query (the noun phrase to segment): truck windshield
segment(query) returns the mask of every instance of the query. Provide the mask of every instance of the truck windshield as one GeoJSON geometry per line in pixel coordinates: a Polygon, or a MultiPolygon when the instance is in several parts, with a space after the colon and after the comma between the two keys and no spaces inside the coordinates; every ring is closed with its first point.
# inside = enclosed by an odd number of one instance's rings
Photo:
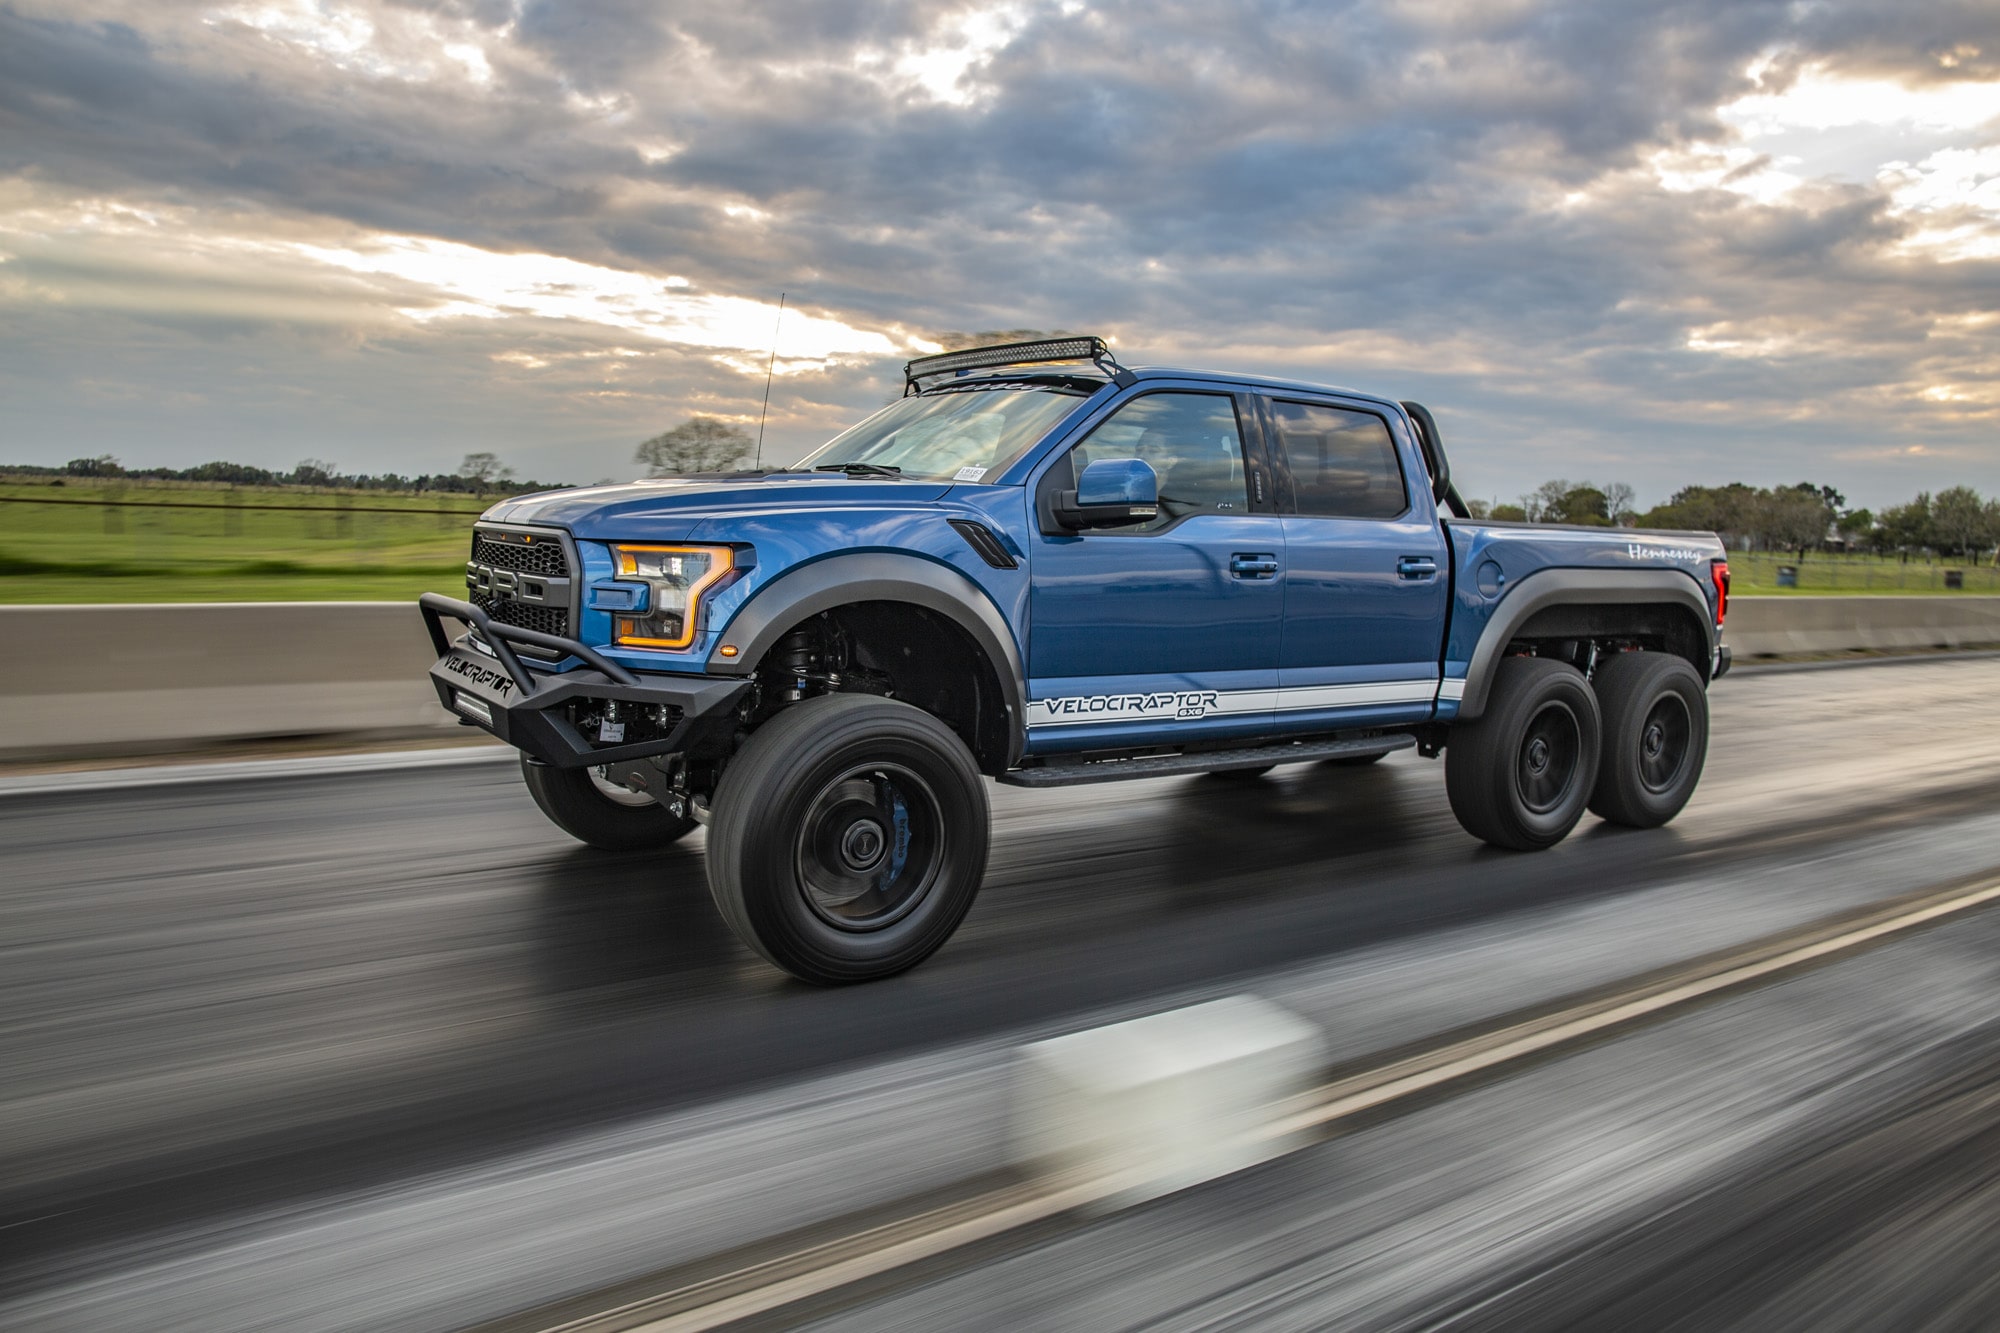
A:
{"type": "Polygon", "coordinates": [[[793,470],[856,468],[894,470],[906,478],[976,482],[1012,463],[1090,395],[1085,390],[1061,385],[1011,385],[949,390],[900,400],[846,431],[796,465],[793,470]]]}

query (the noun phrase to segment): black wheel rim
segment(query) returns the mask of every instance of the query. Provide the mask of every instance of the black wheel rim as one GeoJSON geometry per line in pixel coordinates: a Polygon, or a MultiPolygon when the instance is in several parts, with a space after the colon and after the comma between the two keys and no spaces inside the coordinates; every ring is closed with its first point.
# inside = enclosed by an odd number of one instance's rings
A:
{"type": "Polygon", "coordinates": [[[914,771],[897,765],[873,764],[850,767],[827,782],[813,799],[798,832],[795,857],[798,878],[807,906],[824,921],[842,931],[868,931],[883,928],[907,915],[928,895],[938,878],[944,854],[944,819],[938,799],[930,784],[914,771]]]}
{"type": "Polygon", "coordinates": [[[1563,703],[1552,701],[1544,704],[1534,715],[1525,731],[1516,757],[1515,780],[1523,805],[1534,815],[1546,815],[1561,807],[1575,786],[1581,753],[1581,728],[1573,711],[1563,703]]]}
{"type": "Polygon", "coordinates": [[[1678,693],[1666,692],[1653,703],[1641,727],[1638,749],[1639,775],[1642,783],[1649,792],[1660,794],[1671,790],[1679,780],[1689,761],[1692,724],[1687,705],[1678,693]]]}

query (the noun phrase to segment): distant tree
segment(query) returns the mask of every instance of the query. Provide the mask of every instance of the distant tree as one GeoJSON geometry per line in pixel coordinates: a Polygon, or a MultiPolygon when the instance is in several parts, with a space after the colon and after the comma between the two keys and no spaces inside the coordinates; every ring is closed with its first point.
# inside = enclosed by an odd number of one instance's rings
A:
{"type": "Polygon", "coordinates": [[[1647,527],[1717,532],[1731,546],[1740,538],[1752,535],[1757,527],[1757,506],[1764,492],[1741,483],[1731,483],[1723,487],[1686,487],[1676,493],[1667,503],[1648,512],[1640,521],[1647,527]]]}
{"type": "Polygon", "coordinates": [[[1880,517],[1881,530],[1885,548],[1906,553],[1931,547],[1934,543],[1931,495],[1921,492],[1911,502],[1884,510],[1880,517]]]}
{"type": "Polygon", "coordinates": [[[1773,549],[1797,551],[1802,557],[1806,550],[1821,544],[1825,539],[1831,520],[1826,499],[1815,486],[1803,483],[1795,486],[1775,488],[1759,496],[1755,516],[1755,537],[1773,549]]]}
{"type": "Polygon", "coordinates": [[[1947,550],[1963,559],[1971,559],[1991,546],[1996,536],[1992,528],[1992,510],[1971,487],[1955,486],[1939,492],[1932,503],[1931,512],[1932,529],[1941,552],[1947,550]]]}
{"type": "Polygon", "coordinates": [[[1611,513],[1606,492],[1587,481],[1574,482],[1566,479],[1554,479],[1543,484],[1523,499],[1522,507],[1530,522],[1601,526],[1609,523],[1611,513]]]}
{"type": "Polygon", "coordinates": [[[289,484],[303,486],[332,486],[336,479],[336,465],[325,460],[308,458],[300,461],[286,479],[289,484]]]}
{"type": "Polygon", "coordinates": [[[1485,519],[1491,517],[1492,505],[1487,501],[1478,499],[1466,500],[1466,508],[1470,516],[1475,519],[1485,519]]]}
{"type": "Polygon", "coordinates": [[[72,460],[65,465],[64,472],[70,475],[90,477],[114,477],[124,475],[125,471],[116,457],[108,454],[102,454],[95,457],[72,460]]]}
{"type": "Polygon", "coordinates": [[[1496,504],[1491,509],[1487,517],[1496,522],[1527,522],[1527,512],[1522,505],[1496,504]]]}
{"type": "Polygon", "coordinates": [[[1636,495],[1632,487],[1622,482],[1612,482],[1603,487],[1607,515],[1613,524],[1628,527],[1633,525],[1637,517],[1635,506],[1636,495]]]}
{"type": "Polygon", "coordinates": [[[1878,530],[1875,515],[1866,508],[1856,508],[1842,513],[1836,522],[1837,530],[1850,547],[1874,547],[1878,530]]]}
{"type": "Polygon", "coordinates": [[[1610,523],[1607,495],[1602,490],[1585,482],[1571,488],[1558,498],[1547,512],[1547,521],[1576,525],[1604,526],[1610,523]]]}
{"type": "Polygon", "coordinates": [[[489,487],[504,485],[513,479],[514,473],[512,468],[502,464],[497,455],[491,452],[482,451],[466,454],[456,474],[470,484],[472,489],[483,494],[489,487]]]}
{"type": "Polygon", "coordinates": [[[201,482],[214,482],[241,485],[271,485],[279,480],[277,474],[261,467],[218,460],[197,465],[176,475],[178,479],[201,482]]]}
{"type": "Polygon", "coordinates": [[[1543,523],[1561,521],[1553,516],[1561,505],[1563,497],[1579,485],[1566,479],[1552,479],[1543,483],[1533,492],[1522,497],[1521,505],[1529,521],[1543,523]]]}
{"type": "Polygon", "coordinates": [[[750,454],[753,442],[751,436],[743,429],[714,417],[697,415],[677,426],[641,443],[635,451],[635,461],[645,464],[651,477],[722,471],[743,461],[750,454]]]}

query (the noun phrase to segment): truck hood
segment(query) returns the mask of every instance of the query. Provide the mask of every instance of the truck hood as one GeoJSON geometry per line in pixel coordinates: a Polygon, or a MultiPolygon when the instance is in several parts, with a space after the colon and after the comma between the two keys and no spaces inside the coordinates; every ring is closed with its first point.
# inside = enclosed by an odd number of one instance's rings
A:
{"type": "Polygon", "coordinates": [[[484,512],[488,521],[561,526],[580,537],[613,536],[627,540],[685,540],[708,519],[740,515],[763,515],[798,510],[899,507],[940,500],[951,488],[949,483],[891,480],[830,474],[771,474],[762,477],[666,478],[541,493],[505,500],[484,512]]]}

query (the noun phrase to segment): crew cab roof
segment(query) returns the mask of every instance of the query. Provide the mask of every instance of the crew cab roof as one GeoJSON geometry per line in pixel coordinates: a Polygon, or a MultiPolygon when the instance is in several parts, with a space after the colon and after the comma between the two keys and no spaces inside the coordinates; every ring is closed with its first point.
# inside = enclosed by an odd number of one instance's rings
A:
{"type": "MultiPolygon", "coordinates": [[[[1160,380],[1210,382],[1220,385],[1269,391],[1331,394],[1372,403],[1393,411],[1401,411],[1395,400],[1360,390],[1306,381],[1238,373],[1159,366],[1130,367],[1125,373],[1133,381],[1160,380]]],[[[1008,368],[970,373],[935,383],[922,392],[927,393],[945,392],[982,384],[1047,382],[1070,384],[1092,383],[1109,385],[1117,381],[1088,367],[1069,366],[1060,370],[1008,368]]]]}

